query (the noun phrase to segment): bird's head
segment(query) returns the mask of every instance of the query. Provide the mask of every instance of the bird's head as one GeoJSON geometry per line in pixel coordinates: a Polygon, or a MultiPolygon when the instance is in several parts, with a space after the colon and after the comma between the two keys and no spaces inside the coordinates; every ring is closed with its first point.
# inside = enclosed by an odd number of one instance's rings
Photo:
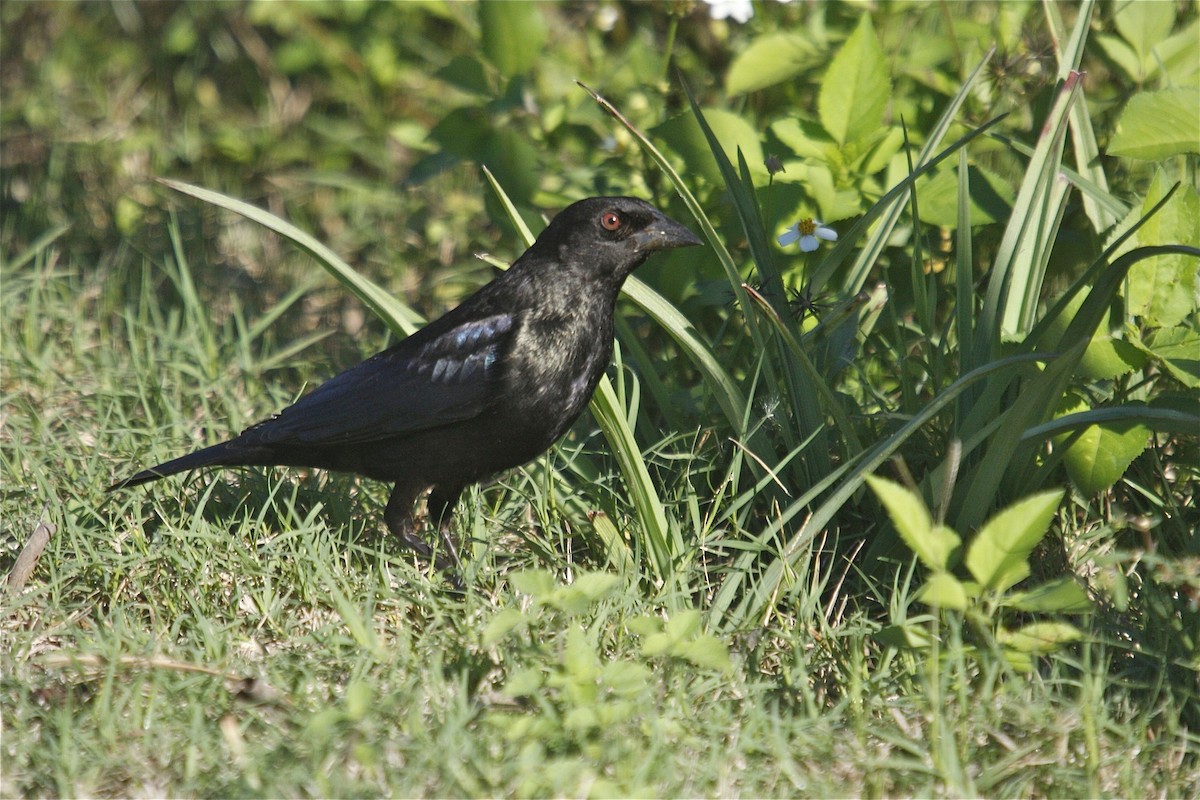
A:
{"type": "Polygon", "coordinates": [[[576,202],[556,215],[531,249],[552,248],[553,255],[560,263],[593,272],[598,271],[605,277],[621,281],[655,251],[702,244],[701,240],[685,227],[643,200],[629,197],[595,197],[576,202]]]}

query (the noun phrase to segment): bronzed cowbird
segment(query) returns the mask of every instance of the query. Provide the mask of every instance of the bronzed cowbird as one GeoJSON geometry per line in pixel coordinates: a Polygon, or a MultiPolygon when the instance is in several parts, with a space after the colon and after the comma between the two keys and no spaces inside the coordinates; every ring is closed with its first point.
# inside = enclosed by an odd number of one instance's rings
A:
{"type": "Polygon", "coordinates": [[[383,515],[387,526],[404,544],[428,558],[434,551],[415,531],[414,504],[420,494],[432,486],[428,501],[429,518],[440,526],[445,544],[439,567],[458,561],[447,526],[462,489],[493,474],[528,462],[547,450],[583,412],[613,354],[614,305],[625,278],[657,250],[701,244],[689,230],[642,200],[626,197],[596,197],[577,202],[562,211],[514,264],[451,311],[400,342],[332,378],[281,412],[252,426],[234,438],[147,469],[110,487],[117,490],[195,468],[238,466],[312,467],[352,473],[395,484],[383,515]]]}

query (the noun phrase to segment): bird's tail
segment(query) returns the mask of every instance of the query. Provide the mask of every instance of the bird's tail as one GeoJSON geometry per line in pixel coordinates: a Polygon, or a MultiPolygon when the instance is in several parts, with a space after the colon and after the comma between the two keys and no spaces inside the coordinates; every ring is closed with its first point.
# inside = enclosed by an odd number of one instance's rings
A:
{"type": "Polygon", "coordinates": [[[233,466],[246,464],[245,455],[237,450],[229,447],[229,442],[224,442],[185,455],[141,471],[130,477],[116,483],[108,488],[110,492],[151,482],[167,476],[194,469],[210,466],[233,466]]]}

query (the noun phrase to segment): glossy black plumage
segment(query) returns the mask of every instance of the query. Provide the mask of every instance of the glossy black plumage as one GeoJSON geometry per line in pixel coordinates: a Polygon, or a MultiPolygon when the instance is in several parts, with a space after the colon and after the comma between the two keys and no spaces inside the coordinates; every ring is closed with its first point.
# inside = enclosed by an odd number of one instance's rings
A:
{"type": "Polygon", "coordinates": [[[431,487],[429,517],[441,522],[448,558],[438,560],[444,566],[456,558],[445,529],[462,488],[493,474],[530,461],[551,446],[581,414],[611,358],[614,304],[624,279],[654,251],[701,243],[690,231],[640,199],[602,196],[577,202],[561,212],[513,266],[442,317],[392,347],[339,374],[276,415],[252,426],[235,438],[144,470],[110,488],[120,489],[199,467],[248,466],[300,466],[348,472],[395,483],[384,517],[388,528],[410,546],[428,557],[432,550],[414,531],[413,506],[420,493],[431,487]]]}

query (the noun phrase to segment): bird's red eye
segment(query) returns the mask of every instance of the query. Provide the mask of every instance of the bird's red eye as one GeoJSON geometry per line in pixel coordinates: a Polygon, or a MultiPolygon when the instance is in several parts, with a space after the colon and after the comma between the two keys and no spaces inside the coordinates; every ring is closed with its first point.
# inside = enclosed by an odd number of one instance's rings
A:
{"type": "Polygon", "coordinates": [[[620,215],[613,211],[606,211],[601,214],[600,221],[603,228],[609,231],[615,231],[621,227],[622,219],[620,215]]]}

